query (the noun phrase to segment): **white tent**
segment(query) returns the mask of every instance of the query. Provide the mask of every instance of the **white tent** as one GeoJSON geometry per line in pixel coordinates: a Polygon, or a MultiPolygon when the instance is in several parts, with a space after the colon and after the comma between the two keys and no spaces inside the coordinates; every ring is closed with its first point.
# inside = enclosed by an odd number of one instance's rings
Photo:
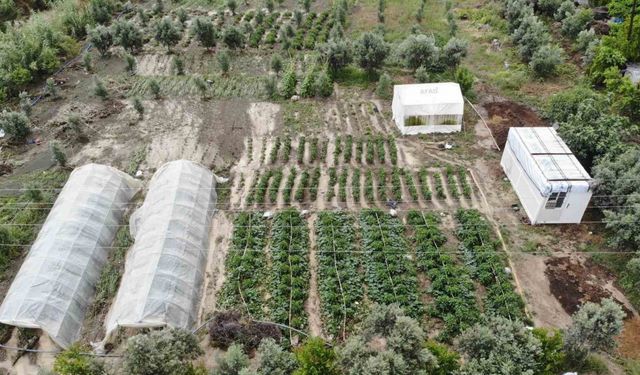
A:
{"type": "Polygon", "coordinates": [[[461,131],[464,108],[464,101],[459,84],[450,82],[438,83],[395,85],[392,107],[394,121],[402,134],[448,133],[461,131]]]}
{"type": "Polygon", "coordinates": [[[118,327],[161,327],[188,328],[195,324],[208,252],[210,225],[216,199],[214,175],[209,169],[190,161],[178,160],[163,165],[153,176],[144,203],[132,216],[130,227],[135,242],[127,255],[124,274],[115,300],[106,322],[107,338],[118,327]]]}
{"type": "Polygon", "coordinates": [[[512,128],[509,131],[507,140],[501,161],[501,164],[532,224],[543,223],[579,223],[592,195],[591,186],[592,179],[568,147],[552,127],[512,128]]]}
{"type": "Polygon", "coordinates": [[[86,311],[93,297],[96,284],[107,259],[118,226],[130,200],[139,189],[139,182],[122,172],[104,165],[89,164],[74,170],[63,188],[0,307],[0,322],[21,327],[42,329],[61,347],[66,348],[78,339],[86,311]]]}

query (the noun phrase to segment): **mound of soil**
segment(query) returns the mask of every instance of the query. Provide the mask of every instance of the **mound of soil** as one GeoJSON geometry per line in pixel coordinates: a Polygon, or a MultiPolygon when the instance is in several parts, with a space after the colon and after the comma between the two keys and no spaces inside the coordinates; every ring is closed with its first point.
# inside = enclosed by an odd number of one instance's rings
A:
{"type": "MultiPolygon", "coordinates": [[[[565,311],[569,314],[575,313],[583,303],[590,302],[598,303],[603,299],[612,297],[612,293],[603,286],[613,279],[613,275],[587,259],[583,263],[569,257],[558,257],[556,258],[551,258],[545,262],[546,266],[545,274],[549,280],[551,292],[560,303],[565,311]]],[[[622,307],[628,317],[632,317],[632,314],[621,301],[616,300],[622,307]]]]}
{"type": "Polygon", "coordinates": [[[505,145],[508,133],[509,127],[531,127],[550,126],[532,109],[525,105],[511,101],[500,101],[487,103],[483,105],[489,115],[488,124],[496,141],[501,149],[505,145]]]}

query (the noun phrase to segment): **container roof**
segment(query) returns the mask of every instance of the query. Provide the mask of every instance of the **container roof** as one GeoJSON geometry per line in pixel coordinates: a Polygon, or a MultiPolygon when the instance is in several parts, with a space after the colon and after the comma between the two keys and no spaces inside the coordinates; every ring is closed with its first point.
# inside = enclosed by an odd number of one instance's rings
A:
{"type": "Polygon", "coordinates": [[[527,127],[517,128],[513,127],[509,129],[508,142],[509,146],[524,169],[543,194],[547,194],[551,192],[565,192],[575,188],[588,190],[592,179],[565,143],[552,127],[527,127]]]}
{"type": "Polygon", "coordinates": [[[411,84],[399,85],[394,85],[394,93],[401,103],[406,106],[430,104],[442,104],[463,103],[463,98],[459,84],[452,82],[443,82],[441,83],[411,84]]]}

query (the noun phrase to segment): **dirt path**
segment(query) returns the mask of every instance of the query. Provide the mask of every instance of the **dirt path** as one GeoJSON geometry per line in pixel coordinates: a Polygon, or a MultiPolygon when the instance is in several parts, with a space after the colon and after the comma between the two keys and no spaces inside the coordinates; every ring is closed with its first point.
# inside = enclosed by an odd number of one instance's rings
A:
{"type": "Polygon", "coordinates": [[[318,292],[318,283],[317,279],[318,261],[316,255],[316,242],[315,225],[316,215],[314,214],[309,216],[307,221],[309,229],[309,264],[310,274],[309,297],[305,304],[305,311],[307,312],[309,319],[309,331],[312,336],[322,336],[322,328],[320,304],[320,300],[318,292]]]}
{"type": "Polygon", "coordinates": [[[214,312],[216,308],[216,295],[223,285],[225,278],[225,259],[229,249],[229,245],[233,230],[233,225],[230,217],[223,211],[216,211],[212,220],[212,227],[210,235],[210,244],[208,254],[208,261],[205,273],[204,287],[204,291],[201,304],[198,324],[202,323],[210,313],[214,312]]]}

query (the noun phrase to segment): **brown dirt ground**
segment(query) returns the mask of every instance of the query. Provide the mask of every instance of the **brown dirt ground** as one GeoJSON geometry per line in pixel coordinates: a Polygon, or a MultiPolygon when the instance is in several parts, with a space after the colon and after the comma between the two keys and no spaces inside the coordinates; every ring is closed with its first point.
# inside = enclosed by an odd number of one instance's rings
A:
{"type": "Polygon", "coordinates": [[[543,120],[536,112],[529,107],[525,105],[511,101],[497,101],[485,103],[482,105],[486,109],[488,116],[487,122],[498,144],[501,148],[505,145],[509,128],[512,127],[531,127],[548,126],[548,123],[543,120]]]}
{"type": "Polygon", "coordinates": [[[618,350],[619,354],[626,358],[640,360],[640,346],[638,342],[640,335],[640,318],[636,317],[626,321],[622,332],[618,339],[618,350]]]}

